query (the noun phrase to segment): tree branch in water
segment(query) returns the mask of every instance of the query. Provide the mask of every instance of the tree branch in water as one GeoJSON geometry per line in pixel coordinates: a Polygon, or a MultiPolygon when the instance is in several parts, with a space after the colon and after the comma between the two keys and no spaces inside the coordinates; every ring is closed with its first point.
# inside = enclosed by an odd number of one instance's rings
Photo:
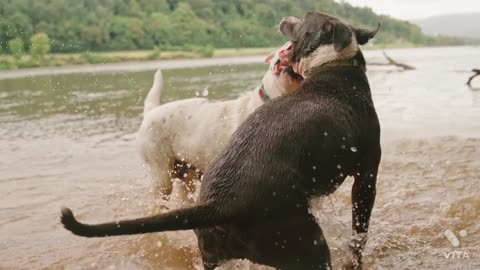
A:
{"type": "Polygon", "coordinates": [[[475,77],[480,75],[480,69],[472,69],[472,72],[476,73],[470,77],[467,82],[467,85],[470,86],[471,86],[471,82],[475,77]]]}
{"type": "Polygon", "coordinates": [[[387,59],[388,63],[378,63],[374,62],[372,63],[368,63],[368,65],[385,66],[391,66],[391,65],[399,67],[405,70],[415,70],[415,67],[411,66],[410,65],[398,62],[392,58],[387,55],[385,51],[383,51],[383,54],[386,59],[387,59]]]}

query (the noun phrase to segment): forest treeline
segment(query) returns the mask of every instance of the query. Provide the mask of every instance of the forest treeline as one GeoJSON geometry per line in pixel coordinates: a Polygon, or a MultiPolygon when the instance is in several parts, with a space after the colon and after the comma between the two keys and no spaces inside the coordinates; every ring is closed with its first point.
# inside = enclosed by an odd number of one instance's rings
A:
{"type": "Polygon", "coordinates": [[[9,44],[15,50],[24,43],[23,51],[30,51],[32,44],[32,37],[39,33],[48,35],[50,52],[71,52],[133,50],[158,48],[162,50],[186,50],[202,47],[217,48],[270,47],[280,45],[285,39],[279,34],[276,26],[281,18],[288,15],[302,16],[305,11],[320,11],[343,17],[357,26],[373,28],[380,22],[382,26],[382,32],[374,41],[379,44],[406,43],[424,45],[455,45],[462,44],[463,40],[445,37],[431,37],[424,35],[418,27],[407,22],[376,14],[369,8],[358,8],[346,3],[329,0],[153,0],[50,0],[44,1],[32,0],[0,0],[0,52],[9,53],[9,44]]]}

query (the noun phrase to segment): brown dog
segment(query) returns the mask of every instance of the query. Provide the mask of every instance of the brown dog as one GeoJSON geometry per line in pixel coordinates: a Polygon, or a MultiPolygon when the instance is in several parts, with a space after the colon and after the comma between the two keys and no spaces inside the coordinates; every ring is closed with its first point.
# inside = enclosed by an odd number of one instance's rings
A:
{"type": "MultiPolygon", "coordinates": [[[[293,17],[285,18],[281,23],[281,31],[294,45],[284,53],[299,72],[306,71],[306,79],[298,91],[268,102],[253,113],[236,131],[226,148],[206,169],[197,206],[173,211],[152,217],[93,225],[79,223],[69,209],[62,209],[62,222],[67,229],[80,236],[97,237],[179,230],[195,229],[205,269],[213,269],[224,261],[241,258],[283,269],[331,269],[329,249],[320,228],[309,211],[309,198],[331,194],[349,174],[355,177],[352,193],[352,221],[355,234],[366,234],[375,197],[376,177],[381,154],[379,122],[372,102],[369,85],[365,73],[365,61],[357,44],[365,44],[376,32],[355,29],[339,19],[320,13],[307,13],[302,20],[293,17]]],[[[356,247],[357,268],[361,267],[360,253],[367,238],[363,237],[356,247]]]]}

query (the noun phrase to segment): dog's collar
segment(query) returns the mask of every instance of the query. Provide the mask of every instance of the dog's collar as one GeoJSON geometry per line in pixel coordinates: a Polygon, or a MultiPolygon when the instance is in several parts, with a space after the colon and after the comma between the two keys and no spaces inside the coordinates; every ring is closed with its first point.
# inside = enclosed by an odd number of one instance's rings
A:
{"type": "Polygon", "coordinates": [[[264,103],[268,101],[269,99],[270,101],[270,98],[268,94],[265,89],[264,85],[262,84],[260,87],[258,92],[260,97],[264,103]]]}
{"type": "Polygon", "coordinates": [[[307,78],[311,70],[321,69],[329,67],[358,67],[362,68],[360,63],[358,59],[354,58],[349,58],[351,59],[345,59],[337,60],[330,62],[328,62],[322,65],[314,67],[310,69],[304,70],[302,74],[301,74],[303,78],[307,78]]]}

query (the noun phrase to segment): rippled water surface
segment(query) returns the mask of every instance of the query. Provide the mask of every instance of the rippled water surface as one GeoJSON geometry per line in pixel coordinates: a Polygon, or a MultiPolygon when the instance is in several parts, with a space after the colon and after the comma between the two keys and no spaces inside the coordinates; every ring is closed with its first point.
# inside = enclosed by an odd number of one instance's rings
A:
{"type": "MultiPolygon", "coordinates": [[[[128,74],[121,71],[49,75],[0,79],[0,269],[199,269],[201,264],[194,235],[191,231],[98,239],[77,238],[60,227],[58,218],[60,206],[67,205],[76,211],[80,219],[94,222],[144,215],[152,211],[152,198],[149,193],[150,181],[144,170],[135,146],[135,133],[140,124],[143,100],[152,82],[153,70],[138,72],[131,66],[128,74]]],[[[480,79],[473,82],[475,90],[465,85],[470,69],[480,67],[480,48],[476,47],[389,50],[390,56],[416,67],[414,71],[401,71],[370,66],[368,74],[376,107],[382,124],[383,157],[379,174],[377,198],[371,223],[371,231],[365,253],[365,265],[370,269],[480,269],[480,79]],[[459,238],[460,246],[455,248],[443,234],[449,229],[459,238]]],[[[247,64],[165,70],[166,88],[161,102],[193,97],[208,90],[210,99],[232,99],[258,85],[267,66],[261,64],[247,64]]],[[[312,202],[313,209],[321,224],[331,248],[335,267],[340,265],[346,251],[345,243],[350,235],[350,179],[331,197],[312,202]]],[[[224,269],[266,269],[243,261],[229,263],[224,269]]],[[[369,62],[384,61],[380,51],[369,51],[365,53],[369,62]]]]}

